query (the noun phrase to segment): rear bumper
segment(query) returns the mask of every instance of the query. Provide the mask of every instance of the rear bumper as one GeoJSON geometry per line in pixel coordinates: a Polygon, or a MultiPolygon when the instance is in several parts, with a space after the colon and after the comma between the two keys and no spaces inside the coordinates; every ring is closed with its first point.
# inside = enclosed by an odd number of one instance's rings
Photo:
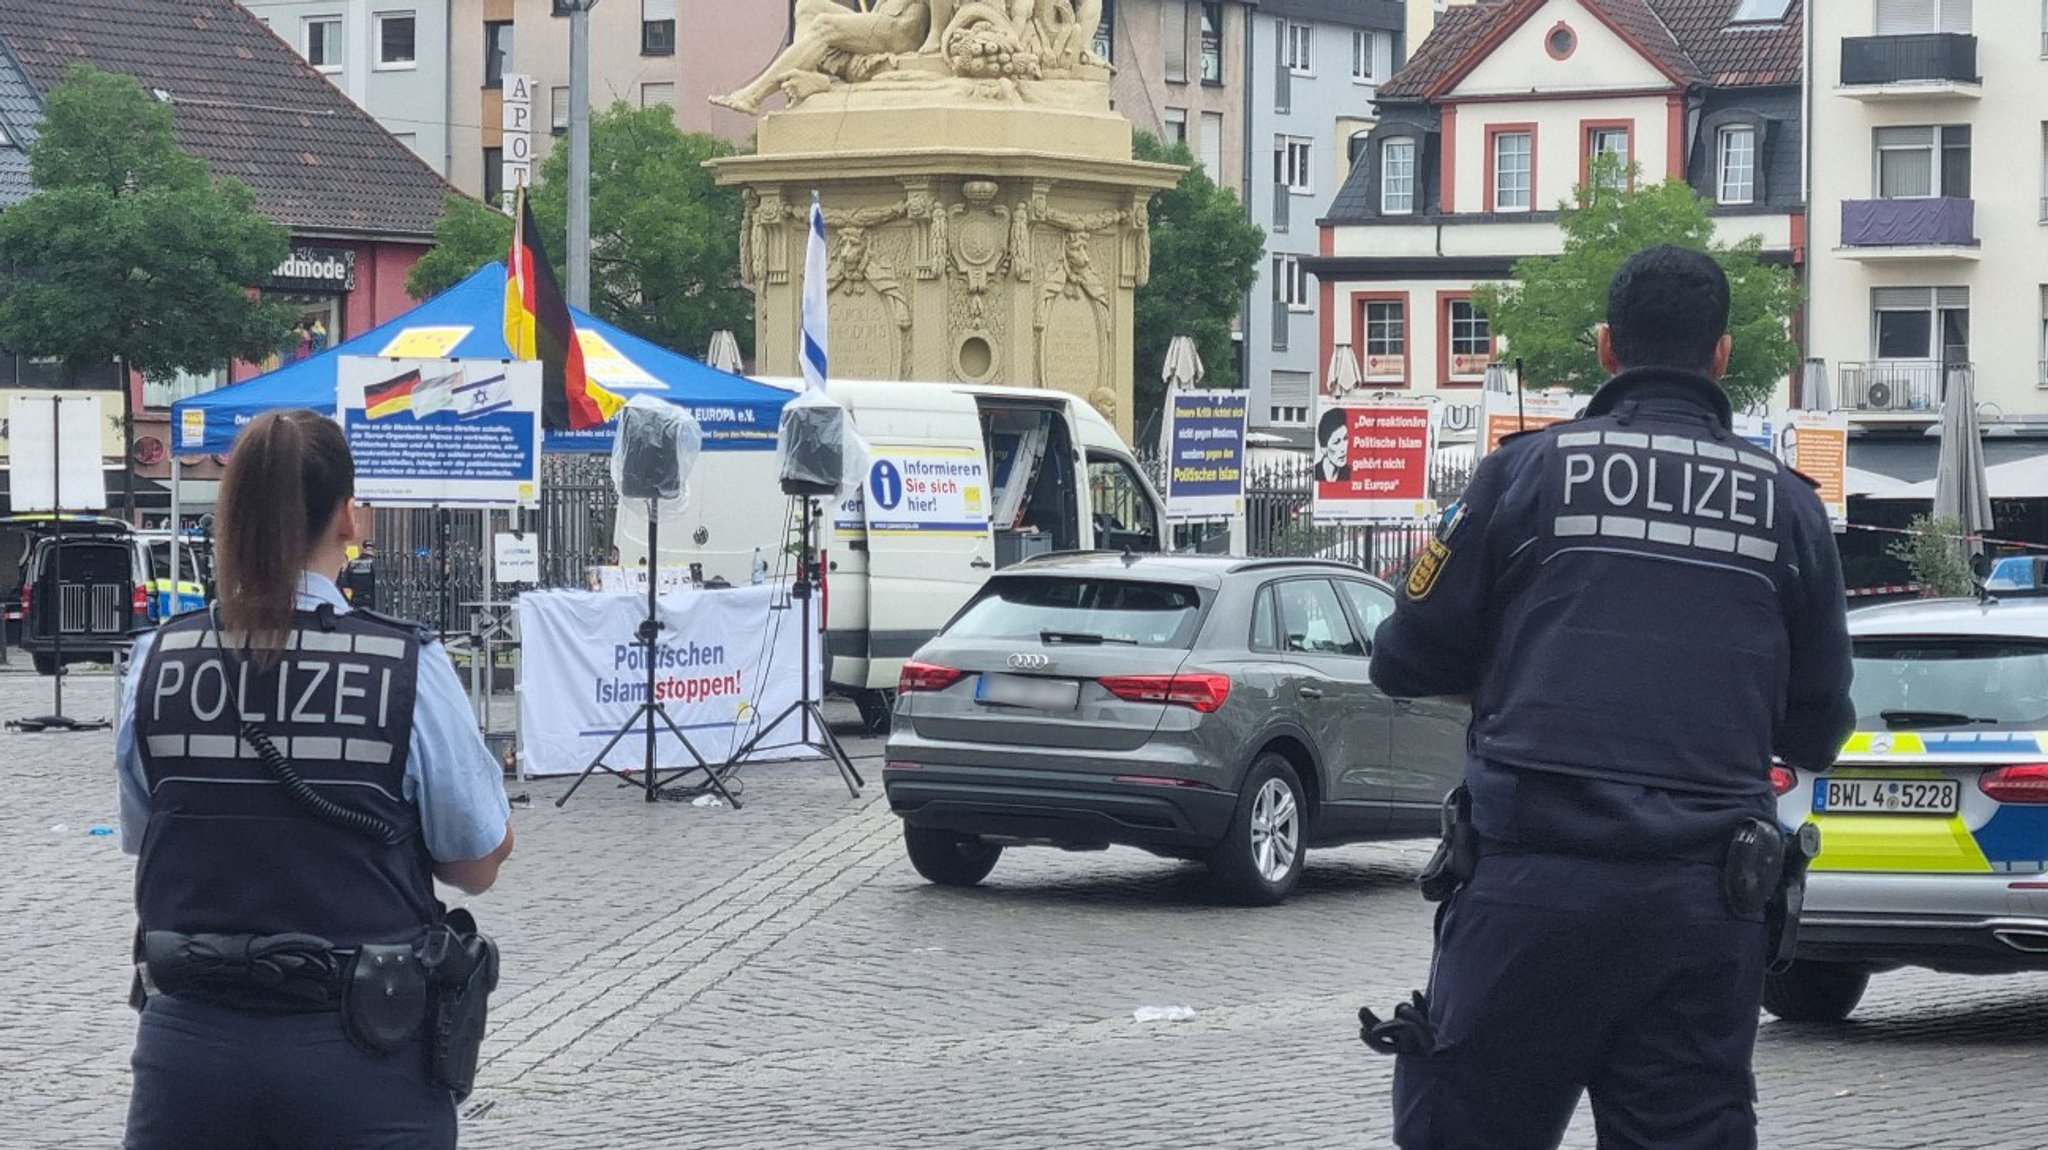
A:
{"type": "Polygon", "coordinates": [[[2048,892],[2030,888],[2044,876],[2015,873],[1981,874],[1821,872],[1811,876],[1799,939],[1799,957],[1823,961],[1859,962],[1879,966],[1910,965],[1962,974],[2048,969],[2048,892]]]}
{"type": "Polygon", "coordinates": [[[1013,840],[1085,848],[1114,844],[1166,850],[1204,849],[1222,841],[1236,809],[1237,795],[1202,787],[1127,783],[1096,775],[1054,771],[921,764],[915,767],[885,766],[882,777],[892,810],[912,825],[1013,840]]]}

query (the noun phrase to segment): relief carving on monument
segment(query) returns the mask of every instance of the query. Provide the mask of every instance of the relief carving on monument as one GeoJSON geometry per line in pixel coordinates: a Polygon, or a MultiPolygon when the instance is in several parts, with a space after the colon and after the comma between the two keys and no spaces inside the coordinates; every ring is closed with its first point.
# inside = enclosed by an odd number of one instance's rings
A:
{"type": "Polygon", "coordinates": [[[825,210],[826,225],[832,243],[827,272],[827,291],[836,301],[833,311],[835,365],[846,363],[849,377],[900,378],[910,375],[911,306],[897,268],[911,233],[903,229],[880,230],[882,226],[905,217],[910,206],[907,200],[896,205],[846,210],[825,210]]]}
{"type": "Polygon", "coordinates": [[[1084,395],[1113,377],[1111,368],[1114,301],[1092,239],[1095,234],[1116,231],[1120,253],[1124,228],[1130,221],[1130,213],[1115,208],[1075,214],[1050,206],[1046,187],[1035,188],[1030,206],[1032,218],[1056,230],[1059,245],[1040,271],[1033,322],[1039,339],[1041,383],[1084,395]]]}
{"type": "Polygon", "coordinates": [[[1085,81],[1092,90],[1106,84],[1110,68],[1093,54],[1093,40],[1102,15],[1102,0],[876,0],[855,11],[834,0],[797,0],[791,44],[753,81],[731,94],[713,98],[714,103],[753,116],[777,90],[785,94],[791,106],[841,85],[890,84],[925,91],[942,91],[974,98],[1054,104],[1098,104],[1107,99],[1102,91],[1076,89],[1085,81]]]}
{"type": "Polygon", "coordinates": [[[758,191],[748,188],[742,190],[743,214],[740,231],[739,269],[742,283],[760,292],[768,285],[788,284],[789,280],[787,221],[801,219],[801,214],[775,190],[758,191]]]}

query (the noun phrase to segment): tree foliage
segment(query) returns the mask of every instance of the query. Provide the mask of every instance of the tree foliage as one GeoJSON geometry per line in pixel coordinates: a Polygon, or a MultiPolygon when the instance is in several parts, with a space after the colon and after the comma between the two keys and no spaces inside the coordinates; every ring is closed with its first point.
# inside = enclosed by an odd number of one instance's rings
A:
{"type": "MultiPolygon", "coordinates": [[[[743,210],[739,190],[717,186],[704,161],[736,153],[735,146],[706,134],[681,132],[666,107],[635,109],[620,101],[591,120],[591,312],[658,344],[700,355],[714,330],[733,330],[745,350],[751,345],[753,296],[739,283],[738,244],[743,210]]],[[[484,264],[505,258],[512,229],[507,217],[476,201],[451,196],[436,233],[436,249],[416,264],[407,288],[417,299],[448,288],[484,264]]],[[[530,195],[548,253],[566,285],[567,147],[557,147],[540,168],[530,195]]]]}
{"type": "MultiPolygon", "coordinates": [[[[1788,268],[1760,264],[1761,237],[1751,236],[1731,245],[1716,242],[1709,203],[1684,182],[1673,181],[1625,189],[1619,160],[1603,155],[1587,182],[1575,189],[1573,202],[1562,206],[1558,223],[1566,238],[1563,254],[1519,259],[1510,283],[1481,285],[1474,293],[1474,305],[1489,316],[1494,333],[1504,338],[1512,355],[1524,361],[1525,379],[1530,387],[1565,386],[1582,393],[1594,390],[1607,378],[1596,357],[1595,330],[1604,321],[1608,283],[1630,253],[1665,242],[1708,252],[1720,263],[1730,280],[1732,355],[1724,385],[1738,411],[1761,402],[1799,365],[1799,352],[1789,327],[1799,301],[1798,289],[1788,268]]],[[[1631,182],[1638,169],[1627,169],[1631,182]]]]}
{"type": "Polygon", "coordinates": [[[1930,593],[1941,596],[1962,596],[1970,594],[1977,585],[1963,541],[1964,532],[1960,521],[1952,517],[1935,517],[1922,513],[1910,521],[1907,536],[1887,545],[1887,554],[1907,565],[1913,581],[1930,593]]]}
{"type": "Polygon", "coordinates": [[[1143,131],[1136,135],[1134,155],[1137,160],[1178,164],[1188,168],[1178,184],[1153,198],[1150,213],[1151,275],[1149,283],[1137,290],[1135,302],[1135,426],[1144,427],[1158,415],[1165,399],[1160,369],[1173,336],[1184,334],[1194,337],[1206,371],[1204,386],[1229,387],[1239,384],[1231,327],[1256,279],[1265,244],[1265,232],[1246,217],[1244,206],[1232,192],[1214,183],[1183,142],[1169,147],[1143,131]]]}
{"type": "Polygon", "coordinates": [[[286,340],[294,316],[289,306],[257,299],[248,289],[263,282],[288,254],[287,233],[257,213],[252,192],[236,179],[212,179],[204,162],[183,152],[176,143],[171,105],[152,99],[134,78],[77,64],[48,96],[41,132],[29,151],[35,194],[0,215],[0,345],[21,354],[61,357],[75,369],[121,361],[152,376],[213,370],[232,358],[259,361],[286,340]]]}

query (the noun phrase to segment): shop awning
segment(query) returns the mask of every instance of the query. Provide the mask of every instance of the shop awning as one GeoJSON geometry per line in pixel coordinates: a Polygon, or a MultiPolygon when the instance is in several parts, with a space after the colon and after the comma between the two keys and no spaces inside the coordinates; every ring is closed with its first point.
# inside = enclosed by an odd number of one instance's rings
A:
{"type": "MultiPolygon", "coordinates": [[[[1939,440],[1934,436],[1919,435],[1853,438],[1849,442],[1845,486],[1848,495],[1887,500],[1932,500],[1939,440]]],[[[1990,496],[2002,500],[2048,498],[2048,439],[1987,435],[1982,440],[1990,496]]]]}
{"type": "MultiPolygon", "coordinates": [[[[227,453],[241,427],[266,410],[302,407],[330,414],[335,411],[339,361],[342,356],[502,359],[511,355],[504,337],[505,268],[495,262],[392,321],[316,355],[240,383],[178,401],[173,407],[171,434],[177,455],[227,453]]],[[[624,396],[650,394],[691,410],[703,427],[706,450],[774,450],[780,412],[791,392],[711,368],[572,308],[590,378],[624,396]]],[[[545,447],[550,451],[609,452],[612,438],[609,426],[584,432],[548,433],[545,447]]]]}

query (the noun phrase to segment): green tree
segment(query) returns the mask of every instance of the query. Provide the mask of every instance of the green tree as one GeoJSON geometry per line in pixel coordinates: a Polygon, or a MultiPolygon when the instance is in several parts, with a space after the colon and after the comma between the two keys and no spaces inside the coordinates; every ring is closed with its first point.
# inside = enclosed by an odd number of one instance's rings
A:
{"type": "Polygon", "coordinates": [[[71,371],[119,361],[150,376],[214,370],[232,358],[258,360],[275,351],[286,339],[294,316],[289,306],[260,300],[247,289],[264,281],[288,253],[288,235],[257,213],[252,192],[237,179],[212,179],[204,162],[179,150],[170,105],[151,98],[134,78],[77,64],[48,96],[41,131],[29,152],[35,194],[0,215],[0,345],[20,354],[61,357],[71,371]]]}
{"type": "Polygon", "coordinates": [[[1724,385],[1738,411],[1766,399],[1799,363],[1799,351],[1788,327],[1800,300],[1790,269],[1759,263],[1760,237],[1752,236],[1732,245],[1716,242],[1709,203],[1684,182],[1670,181],[1623,190],[1623,171],[1617,159],[1603,155],[1587,182],[1575,189],[1573,202],[1561,206],[1559,225],[1566,237],[1562,255],[1519,259],[1510,283],[1481,285],[1474,293],[1474,305],[1489,316],[1494,333],[1504,338],[1512,355],[1522,359],[1528,386],[1566,386],[1581,393],[1596,389],[1607,377],[1598,362],[1594,329],[1604,321],[1608,283],[1630,253],[1666,242],[1711,253],[1730,279],[1732,355],[1724,385]]]}
{"type": "MultiPolygon", "coordinates": [[[[706,134],[680,132],[667,108],[634,109],[621,101],[591,120],[591,312],[638,335],[689,354],[701,354],[714,330],[733,330],[745,350],[751,343],[753,296],[739,283],[738,246],[743,209],[739,190],[717,186],[704,161],[736,153],[735,146],[706,134]]],[[[506,257],[512,221],[486,205],[452,195],[436,233],[436,249],[416,264],[407,288],[418,299],[445,289],[488,262],[506,257]]],[[[530,195],[548,253],[566,284],[567,148],[556,148],[540,168],[530,195]]]]}
{"type": "Polygon", "coordinates": [[[1184,334],[1194,337],[1206,371],[1204,386],[1229,387],[1239,384],[1231,327],[1256,279],[1266,240],[1263,229],[1249,221],[1243,205],[1232,192],[1216,184],[1202,169],[1184,143],[1169,146],[1141,131],[1135,138],[1134,155],[1137,160],[1177,164],[1189,169],[1177,184],[1154,197],[1150,208],[1151,278],[1135,295],[1135,427],[1144,428],[1157,417],[1165,401],[1160,369],[1173,336],[1184,334]]]}
{"type": "Polygon", "coordinates": [[[1920,514],[1910,520],[1908,536],[1889,544],[1886,550],[1891,557],[1906,564],[1914,582],[1938,596],[1966,596],[1976,588],[1976,581],[1964,546],[1962,525],[1957,519],[1920,514]]]}

